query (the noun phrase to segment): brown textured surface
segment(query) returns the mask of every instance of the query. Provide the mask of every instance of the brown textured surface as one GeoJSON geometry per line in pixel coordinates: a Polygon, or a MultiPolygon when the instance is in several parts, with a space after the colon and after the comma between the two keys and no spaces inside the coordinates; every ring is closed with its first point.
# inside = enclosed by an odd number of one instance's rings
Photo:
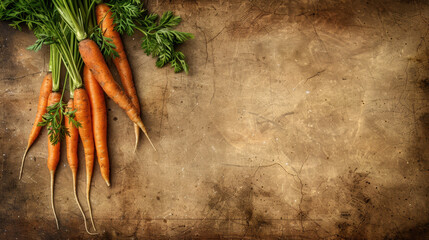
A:
{"type": "MultiPolygon", "coordinates": [[[[429,5],[424,1],[355,1],[347,0],[293,1],[149,1],[148,8],[153,11],[173,10],[185,19],[179,29],[195,33],[197,38],[180,47],[188,57],[191,70],[190,75],[174,74],[170,68],[154,69],[154,60],[144,55],[139,48],[139,35],[124,38],[142,107],[143,119],[158,150],[154,151],[143,138],[136,154],[132,153],[134,137],[132,124],[124,113],[111,100],[107,100],[112,189],[106,187],[96,165],[91,193],[95,222],[101,234],[94,239],[170,238],[305,239],[421,239],[429,237],[428,189],[429,125],[429,51],[429,5]]],[[[47,67],[49,53],[45,50],[35,54],[24,49],[35,40],[31,33],[15,31],[2,22],[0,26],[0,58],[1,150],[0,238],[41,239],[87,238],[80,214],[73,199],[70,171],[63,154],[56,176],[56,206],[61,228],[57,232],[49,203],[49,174],[46,168],[46,130],[29,152],[22,181],[18,182],[19,161],[25,147],[36,109],[38,90],[47,67]]],[[[86,211],[83,151],[80,147],[79,196],[86,211]]]]}

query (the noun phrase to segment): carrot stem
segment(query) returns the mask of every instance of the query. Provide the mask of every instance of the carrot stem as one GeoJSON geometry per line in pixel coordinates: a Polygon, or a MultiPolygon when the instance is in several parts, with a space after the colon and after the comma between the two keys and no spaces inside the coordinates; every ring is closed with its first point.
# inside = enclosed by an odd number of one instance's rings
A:
{"type": "Polygon", "coordinates": [[[61,61],[61,57],[60,55],[57,47],[56,44],[51,44],[50,47],[50,65],[49,67],[52,72],[52,80],[53,78],[52,85],[52,91],[56,92],[59,91],[60,87],[60,75],[61,61]]]}

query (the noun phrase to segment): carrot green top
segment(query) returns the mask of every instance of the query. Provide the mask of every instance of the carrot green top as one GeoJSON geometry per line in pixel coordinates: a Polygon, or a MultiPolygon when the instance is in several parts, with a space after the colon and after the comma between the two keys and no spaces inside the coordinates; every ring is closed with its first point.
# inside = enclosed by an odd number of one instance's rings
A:
{"type": "Polygon", "coordinates": [[[51,44],[50,47],[50,54],[49,67],[49,71],[52,72],[52,91],[55,92],[59,91],[60,87],[60,77],[61,61],[61,57],[55,44],[51,44]]]}
{"type": "Polygon", "coordinates": [[[53,0],[56,9],[66,23],[70,27],[71,31],[75,34],[78,41],[81,41],[87,38],[87,34],[84,27],[84,19],[86,19],[85,13],[82,13],[82,9],[78,5],[83,3],[81,1],[69,0],[53,0]]]}

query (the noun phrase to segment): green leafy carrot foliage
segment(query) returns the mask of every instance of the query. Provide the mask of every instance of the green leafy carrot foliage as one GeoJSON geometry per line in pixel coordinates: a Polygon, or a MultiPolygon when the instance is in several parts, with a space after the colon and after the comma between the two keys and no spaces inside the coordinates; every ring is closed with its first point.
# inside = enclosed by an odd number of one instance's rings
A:
{"type": "Polygon", "coordinates": [[[180,16],[176,16],[170,11],[164,12],[160,18],[157,14],[145,14],[141,1],[135,0],[111,0],[108,4],[111,8],[113,18],[116,25],[115,30],[122,34],[132,35],[136,29],[144,34],[142,40],[141,47],[147,55],[157,58],[156,66],[161,68],[167,64],[170,63],[175,72],[181,72],[182,70],[188,73],[189,69],[185,59],[185,55],[181,52],[175,50],[176,47],[187,40],[194,38],[193,34],[174,30],[174,28],[178,26],[182,20],[180,16]]]}
{"type": "Polygon", "coordinates": [[[102,29],[98,26],[96,27],[95,27],[90,37],[94,42],[96,42],[104,56],[107,57],[113,56],[113,58],[119,57],[119,55],[115,49],[116,49],[116,47],[111,38],[105,37],[102,32],[102,29]]]}
{"type": "Polygon", "coordinates": [[[59,102],[47,107],[47,112],[43,116],[43,120],[37,126],[47,126],[49,138],[51,143],[55,145],[60,141],[64,139],[66,135],[71,136],[68,130],[62,123],[64,116],[69,116],[69,122],[73,124],[76,128],[81,126],[81,124],[75,120],[75,114],[76,110],[71,110],[68,106],[61,101],[59,102]]]}

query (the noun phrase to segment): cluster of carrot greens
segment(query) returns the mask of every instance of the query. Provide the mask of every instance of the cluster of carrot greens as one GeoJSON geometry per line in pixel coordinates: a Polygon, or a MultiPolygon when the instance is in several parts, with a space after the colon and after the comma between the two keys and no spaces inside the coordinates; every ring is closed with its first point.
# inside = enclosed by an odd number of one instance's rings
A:
{"type": "Polygon", "coordinates": [[[107,142],[107,124],[105,94],[123,109],[134,124],[135,138],[135,148],[137,148],[141,129],[152,147],[156,150],[141,119],[140,105],[131,70],[121,38],[123,34],[132,35],[137,31],[143,34],[141,47],[147,55],[156,58],[156,67],[162,67],[170,63],[175,72],[189,71],[184,54],[176,49],[177,45],[193,38],[193,34],[178,31],[174,29],[181,22],[181,18],[168,11],[160,16],[156,14],[148,14],[139,0],[111,0],[104,3],[100,0],[2,0],[0,4],[0,20],[9,21],[11,26],[19,30],[25,25],[32,31],[38,40],[27,49],[37,51],[44,45],[50,45],[49,71],[42,82],[36,116],[22,161],[19,177],[21,179],[26,154],[38,136],[44,125],[48,130],[48,156],[47,163],[51,178],[51,203],[57,227],[59,227],[54,205],[53,193],[55,172],[60,159],[60,145],[65,139],[67,148],[67,160],[72,171],[74,196],[83,217],[86,231],[90,234],[96,234],[89,231],[84,213],[77,197],[76,188],[78,161],[77,149],[80,137],[84,150],[87,181],[86,192],[87,205],[93,229],[97,231],[93,220],[90,199],[90,191],[95,155],[96,153],[102,177],[110,187],[110,172],[107,142]],[[111,58],[120,76],[122,88],[114,79],[104,58],[111,58]],[[66,71],[61,90],[61,68],[63,64],[66,71]],[[65,104],[65,90],[69,87],[69,100],[65,104]]]}

